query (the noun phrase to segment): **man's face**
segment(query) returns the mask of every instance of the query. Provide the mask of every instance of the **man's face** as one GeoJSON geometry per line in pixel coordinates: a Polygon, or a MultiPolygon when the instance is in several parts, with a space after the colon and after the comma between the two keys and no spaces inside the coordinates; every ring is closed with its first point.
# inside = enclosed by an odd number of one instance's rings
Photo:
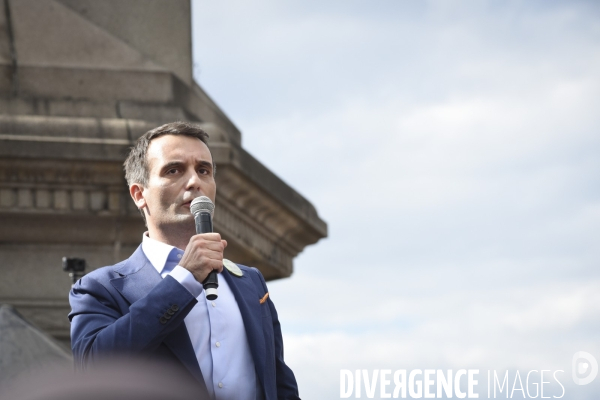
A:
{"type": "Polygon", "coordinates": [[[138,206],[145,209],[148,228],[166,232],[173,227],[189,225],[188,229],[194,229],[194,219],[190,211],[190,204],[193,199],[201,195],[209,197],[214,203],[216,191],[211,153],[205,143],[196,138],[176,135],[164,135],[152,140],[148,148],[147,157],[149,171],[147,184],[141,190],[139,201],[134,197],[138,206]]]}

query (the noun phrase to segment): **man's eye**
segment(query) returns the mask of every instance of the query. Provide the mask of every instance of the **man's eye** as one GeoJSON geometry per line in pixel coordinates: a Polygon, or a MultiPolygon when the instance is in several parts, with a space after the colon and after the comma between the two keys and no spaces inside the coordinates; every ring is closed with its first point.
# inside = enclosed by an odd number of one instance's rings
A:
{"type": "Polygon", "coordinates": [[[202,175],[207,175],[211,172],[208,169],[202,168],[198,170],[198,173],[202,175]]]}
{"type": "Polygon", "coordinates": [[[179,171],[175,168],[167,170],[167,174],[174,174],[178,172],[179,171]]]}

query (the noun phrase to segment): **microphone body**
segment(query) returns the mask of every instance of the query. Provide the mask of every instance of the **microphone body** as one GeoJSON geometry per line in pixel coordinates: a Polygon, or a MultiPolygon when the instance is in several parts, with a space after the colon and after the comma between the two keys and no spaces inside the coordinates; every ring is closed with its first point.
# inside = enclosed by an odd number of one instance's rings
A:
{"type": "MultiPolygon", "coordinates": [[[[211,200],[205,196],[201,196],[192,200],[191,209],[194,216],[196,233],[199,234],[213,232],[212,215],[214,211],[214,206],[211,200]]],[[[218,286],[218,275],[213,269],[202,283],[204,289],[208,300],[214,300],[218,298],[217,290],[218,286]]]]}
{"type": "Polygon", "coordinates": [[[212,217],[210,213],[205,211],[203,211],[195,215],[196,232],[197,234],[206,233],[212,233],[213,231],[212,217]]]}

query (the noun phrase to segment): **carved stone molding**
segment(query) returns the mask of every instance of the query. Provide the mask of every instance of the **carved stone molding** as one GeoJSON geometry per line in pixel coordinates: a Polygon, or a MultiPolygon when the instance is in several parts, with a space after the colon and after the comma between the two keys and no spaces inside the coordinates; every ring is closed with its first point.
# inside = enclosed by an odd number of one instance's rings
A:
{"type": "MultiPolygon", "coordinates": [[[[121,157],[98,160],[86,155],[95,153],[95,146],[108,146],[118,149],[111,153],[126,153],[127,145],[112,142],[116,140],[129,142],[118,137],[127,137],[127,126],[138,124],[138,131],[145,124],[121,120],[96,121],[84,118],[26,117],[0,117],[0,141],[19,144],[24,136],[32,142],[37,142],[37,136],[31,134],[43,130],[45,125],[51,124],[50,132],[63,152],[67,143],[61,143],[64,134],[70,134],[72,139],[93,138],[98,142],[79,144],[89,147],[88,151],[74,154],[80,158],[67,159],[64,153],[53,152],[49,157],[39,157],[33,162],[25,158],[0,157],[0,217],[7,221],[31,221],[46,227],[56,223],[55,217],[64,216],[63,223],[79,233],[71,235],[65,227],[60,238],[88,244],[94,232],[72,224],[84,224],[83,218],[97,230],[97,237],[105,242],[137,243],[144,228],[138,211],[129,195],[123,175],[121,157]],[[9,128],[20,136],[16,139],[10,138],[1,130],[9,128]],[[97,222],[90,222],[97,217],[104,218],[97,222]],[[102,133],[94,131],[101,126],[102,133]]],[[[215,228],[232,242],[225,255],[238,262],[259,267],[268,280],[289,276],[293,270],[293,258],[308,245],[316,242],[327,233],[326,227],[310,204],[234,143],[227,141],[227,135],[212,124],[202,124],[212,137],[211,151],[218,166],[217,177],[217,212],[215,218],[215,228]]],[[[8,232],[0,227],[0,238],[12,237],[30,241],[37,237],[30,231],[8,232]]]]}
{"type": "MultiPolygon", "coordinates": [[[[144,229],[139,213],[127,191],[120,163],[58,160],[39,160],[34,163],[23,160],[0,159],[0,218],[6,223],[0,230],[0,239],[27,243],[39,240],[56,243],[89,243],[91,239],[101,243],[139,243],[141,233],[144,229]],[[55,225],[54,231],[59,234],[44,238],[37,234],[38,230],[9,228],[16,223],[28,225],[35,224],[43,231],[55,225]],[[94,222],[95,217],[103,220],[94,222]]],[[[222,163],[217,176],[218,185],[217,210],[215,217],[215,229],[231,242],[226,255],[234,261],[257,267],[262,270],[268,280],[289,276],[293,270],[293,258],[313,239],[299,238],[297,232],[302,230],[302,221],[265,192],[250,182],[234,166],[222,163]]]]}
{"type": "Polygon", "coordinates": [[[34,163],[23,160],[5,159],[0,159],[0,213],[87,214],[112,216],[125,215],[133,215],[138,212],[128,199],[128,194],[119,164],[106,163],[73,162],[54,160],[38,160],[34,163]]]}
{"type": "Polygon", "coordinates": [[[216,231],[221,233],[226,240],[234,242],[238,250],[230,249],[229,253],[232,253],[231,260],[259,268],[268,279],[274,279],[291,275],[293,268],[292,260],[297,253],[284,241],[278,239],[274,234],[263,227],[258,226],[253,220],[237,209],[222,196],[218,196],[214,223],[216,231]],[[246,250],[239,255],[241,249],[246,250]]]}

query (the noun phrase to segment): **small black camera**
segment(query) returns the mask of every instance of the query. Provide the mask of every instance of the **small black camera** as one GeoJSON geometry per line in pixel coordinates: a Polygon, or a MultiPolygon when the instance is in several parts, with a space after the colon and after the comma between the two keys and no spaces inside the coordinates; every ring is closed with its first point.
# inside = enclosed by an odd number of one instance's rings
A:
{"type": "Polygon", "coordinates": [[[68,272],[75,273],[79,273],[84,272],[86,267],[86,263],[85,259],[77,258],[63,257],[62,260],[63,267],[63,271],[68,272]]]}

